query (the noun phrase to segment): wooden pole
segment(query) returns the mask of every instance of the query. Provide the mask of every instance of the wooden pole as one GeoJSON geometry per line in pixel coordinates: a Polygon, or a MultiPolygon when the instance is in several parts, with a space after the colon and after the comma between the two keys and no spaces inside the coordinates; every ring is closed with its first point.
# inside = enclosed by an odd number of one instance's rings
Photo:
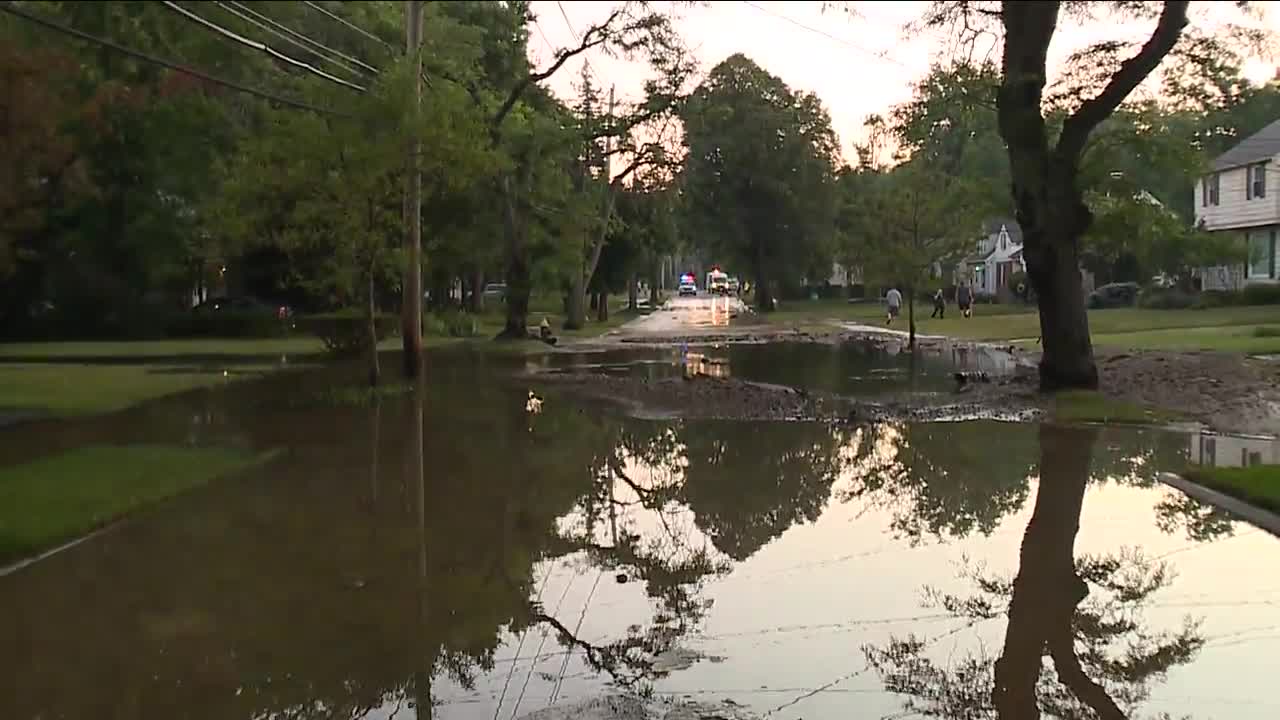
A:
{"type": "MultiPolygon", "coordinates": [[[[421,336],[422,316],[421,241],[421,174],[419,160],[422,144],[415,134],[410,146],[409,169],[406,182],[408,232],[405,239],[406,265],[403,279],[402,326],[404,373],[406,378],[413,379],[420,374],[422,366],[422,340],[421,336]]],[[[406,48],[409,55],[419,66],[421,61],[417,57],[420,48],[423,5],[420,0],[407,0],[406,5],[406,48]]],[[[421,106],[422,92],[421,72],[415,71],[415,118],[421,106]]]]}

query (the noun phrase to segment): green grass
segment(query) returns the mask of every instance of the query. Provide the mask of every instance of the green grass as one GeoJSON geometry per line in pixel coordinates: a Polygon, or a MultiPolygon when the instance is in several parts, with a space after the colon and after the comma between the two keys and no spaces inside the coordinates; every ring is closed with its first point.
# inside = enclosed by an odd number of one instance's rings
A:
{"type": "Polygon", "coordinates": [[[18,465],[0,468],[0,564],[6,564],[90,532],[135,510],[270,458],[269,454],[255,455],[241,451],[160,446],[89,446],[18,465]]]}
{"type": "MultiPolygon", "coordinates": [[[[1274,352],[1280,345],[1270,327],[1258,335],[1257,328],[1280,324],[1280,305],[1212,308],[1203,310],[1156,310],[1130,308],[1089,311],[1090,328],[1096,344],[1126,346],[1136,348],[1217,349],[1251,352],[1274,352]],[[1179,332],[1153,333],[1157,331],[1174,331],[1187,328],[1203,329],[1191,334],[1179,332]],[[1184,334],[1190,339],[1182,342],[1176,340],[1184,334]]],[[[961,318],[954,305],[949,306],[946,319],[930,319],[931,306],[922,302],[916,306],[917,332],[924,335],[939,335],[976,340],[997,341],[1037,338],[1040,334],[1038,316],[1034,309],[1019,305],[977,305],[972,318],[961,318]]],[[[779,311],[765,316],[766,322],[814,326],[832,320],[883,324],[883,306],[875,302],[849,304],[842,301],[794,301],[782,304],[779,311]]],[[[907,327],[904,316],[894,326],[899,329],[907,327]]]]}
{"type": "Polygon", "coordinates": [[[248,338],[226,339],[209,338],[144,341],[101,341],[10,343],[0,344],[0,357],[65,359],[87,357],[109,357],[132,358],[199,356],[273,356],[293,354],[321,353],[324,347],[318,337],[300,335],[295,337],[254,339],[248,338]]]}
{"type": "Polygon", "coordinates": [[[1114,424],[1160,424],[1177,421],[1180,417],[1172,412],[1111,399],[1093,391],[1063,391],[1053,397],[1052,416],[1056,421],[1065,423],[1094,422],[1114,424]]]}
{"type": "Polygon", "coordinates": [[[1108,334],[1093,334],[1093,343],[1098,346],[1131,349],[1188,350],[1204,350],[1253,354],[1263,354],[1280,353],[1280,336],[1257,332],[1272,329],[1266,326],[1242,325],[1195,327],[1108,334]]]}
{"type": "Polygon", "coordinates": [[[1237,468],[1209,467],[1194,467],[1186,473],[1188,479],[1263,508],[1280,513],[1280,465],[1256,465],[1251,467],[1237,468]]]}
{"type": "Polygon", "coordinates": [[[232,367],[222,372],[189,372],[185,368],[148,365],[100,365],[60,363],[38,364],[18,364],[0,363],[0,411],[13,409],[42,412],[58,416],[105,413],[123,409],[148,400],[201,387],[216,386],[247,377],[256,377],[270,371],[273,367],[258,365],[232,367]]]}

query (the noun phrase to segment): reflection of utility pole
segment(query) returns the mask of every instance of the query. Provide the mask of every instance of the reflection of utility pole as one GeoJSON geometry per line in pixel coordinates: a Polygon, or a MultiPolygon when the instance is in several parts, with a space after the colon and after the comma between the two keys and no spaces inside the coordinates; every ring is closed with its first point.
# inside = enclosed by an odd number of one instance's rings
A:
{"type": "MultiPolygon", "coordinates": [[[[409,170],[406,181],[407,209],[409,229],[405,241],[406,265],[402,282],[403,289],[402,306],[402,331],[405,377],[416,378],[421,370],[421,308],[422,298],[421,265],[421,175],[419,159],[421,152],[421,142],[417,135],[418,130],[416,121],[409,129],[414,138],[410,144],[409,170]]],[[[423,5],[420,0],[409,0],[406,4],[406,38],[407,52],[416,67],[420,67],[420,52],[423,5]]],[[[421,73],[415,69],[415,103],[413,118],[418,118],[421,105],[422,85],[421,73]]]]}
{"type": "Polygon", "coordinates": [[[418,572],[419,620],[419,652],[422,656],[419,660],[425,663],[426,667],[415,675],[415,706],[417,717],[425,720],[432,716],[432,680],[436,650],[429,631],[428,566],[428,550],[425,513],[424,428],[425,382],[421,378],[415,383],[413,432],[414,454],[414,479],[417,489],[417,536],[419,553],[418,572]]]}

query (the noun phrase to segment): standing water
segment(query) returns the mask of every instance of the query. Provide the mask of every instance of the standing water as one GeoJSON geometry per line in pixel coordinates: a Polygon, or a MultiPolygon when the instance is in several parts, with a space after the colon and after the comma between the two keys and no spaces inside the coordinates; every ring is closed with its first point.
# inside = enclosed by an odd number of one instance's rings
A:
{"type": "MultiPolygon", "coordinates": [[[[1271,660],[1280,653],[1280,581],[1263,569],[1280,563],[1280,542],[1155,482],[1157,471],[1182,467],[1195,442],[1177,433],[983,422],[835,427],[813,423],[638,421],[536,394],[474,358],[439,356],[424,393],[390,394],[374,405],[312,401],[314,388],[344,379],[332,370],[174,398],[110,418],[12,428],[0,436],[0,458],[9,463],[72,443],[158,441],[286,449],[267,465],[183,495],[88,541],[0,579],[0,718],[521,718],[608,695],[631,694],[658,716],[697,704],[704,716],[1024,718],[1029,717],[1277,717],[1271,660]]],[[[832,377],[857,374],[837,364],[832,377]]]]}

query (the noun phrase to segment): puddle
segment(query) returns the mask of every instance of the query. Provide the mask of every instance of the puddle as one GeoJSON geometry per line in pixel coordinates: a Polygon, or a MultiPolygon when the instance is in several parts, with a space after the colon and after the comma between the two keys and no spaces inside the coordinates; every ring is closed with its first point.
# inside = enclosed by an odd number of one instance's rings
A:
{"type": "Polygon", "coordinates": [[[584,372],[652,380],[693,375],[728,377],[846,395],[876,395],[907,390],[922,392],[948,392],[956,390],[955,372],[980,373],[992,377],[1013,374],[1017,364],[1012,355],[990,347],[927,347],[912,355],[899,342],[870,339],[837,344],[795,343],[691,345],[683,352],[678,348],[651,349],[643,352],[621,350],[576,354],[559,354],[527,360],[527,371],[563,373],[584,372]]]}
{"type": "MultiPolygon", "coordinates": [[[[1280,541],[1155,482],[1158,471],[1181,469],[1205,438],[1163,431],[969,422],[844,428],[812,423],[648,421],[621,418],[550,397],[532,405],[526,386],[496,378],[522,361],[432,355],[426,393],[389,396],[376,407],[290,408],[287,398],[360,375],[355,369],[331,368],[196,393],[107,418],[10,428],[0,434],[0,462],[87,441],[228,443],[288,449],[271,464],[182,496],[85,542],[0,579],[0,718],[556,718],[619,693],[646,699],[618,717],[694,707],[744,717],[1028,717],[1034,702],[1048,716],[1081,717],[1107,702],[1128,716],[1277,717],[1272,660],[1280,651],[1280,580],[1263,569],[1280,563],[1280,541]],[[1066,684],[1051,667],[1056,660],[1083,670],[1066,684]]],[[[766,378],[776,364],[797,363],[786,375],[835,384],[899,368],[900,358],[866,360],[850,349],[812,357],[786,347],[773,355],[729,355],[730,370],[766,378]]],[[[607,366],[626,357],[578,359],[607,366]]]]}

